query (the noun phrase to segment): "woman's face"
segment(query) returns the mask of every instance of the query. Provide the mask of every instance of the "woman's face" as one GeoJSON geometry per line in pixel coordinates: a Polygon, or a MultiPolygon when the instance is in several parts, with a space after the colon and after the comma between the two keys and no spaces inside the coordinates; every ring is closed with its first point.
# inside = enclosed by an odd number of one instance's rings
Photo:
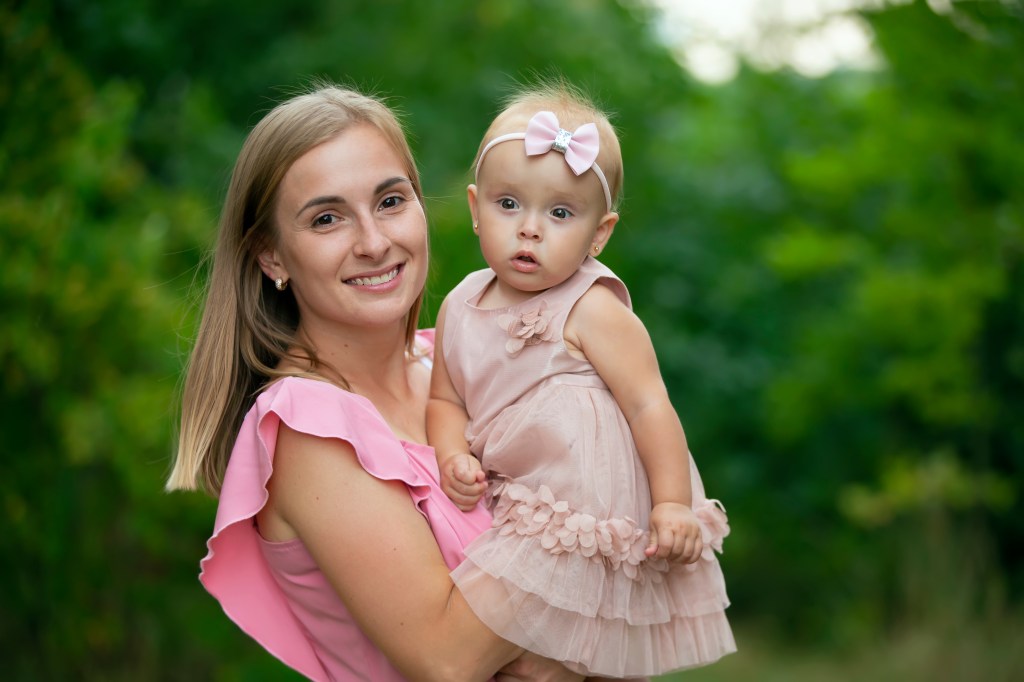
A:
{"type": "Polygon", "coordinates": [[[305,153],[289,169],[281,182],[274,212],[278,236],[275,247],[259,256],[264,272],[273,279],[282,278],[289,283],[298,304],[302,331],[315,334],[315,330],[337,330],[339,326],[354,328],[378,328],[402,322],[424,287],[428,262],[426,217],[401,158],[375,126],[360,123],[305,153]]]}

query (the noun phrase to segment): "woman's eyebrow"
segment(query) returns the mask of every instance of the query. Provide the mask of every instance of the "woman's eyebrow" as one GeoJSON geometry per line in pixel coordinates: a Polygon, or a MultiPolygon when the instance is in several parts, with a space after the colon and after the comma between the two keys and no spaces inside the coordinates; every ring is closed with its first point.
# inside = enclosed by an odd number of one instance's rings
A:
{"type": "Polygon", "coordinates": [[[298,217],[309,208],[326,204],[342,204],[347,203],[345,199],[339,195],[327,195],[316,197],[311,199],[302,206],[296,214],[296,218],[298,217]]]}
{"type": "Polygon", "coordinates": [[[403,176],[396,176],[383,181],[378,184],[374,193],[377,194],[395,185],[395,184],[406,183],[411,184],[411,181],[407,178],[403,176]]]}
{"type": "MultiPolygon", "coordinates": [[[[312,207],[328,204],[343,204],[347,203],[344,197],[337,195],[325,195],[312,198],[303,205],[296,214],[296,217],[300,216],[303,212],[312,207]]],[[[378,184],[374,190],[374,194],[378,194],[397,184],[406,183],[411,184],[410,180],[403,176],[397,176],[387,179],[378,184]]]]}

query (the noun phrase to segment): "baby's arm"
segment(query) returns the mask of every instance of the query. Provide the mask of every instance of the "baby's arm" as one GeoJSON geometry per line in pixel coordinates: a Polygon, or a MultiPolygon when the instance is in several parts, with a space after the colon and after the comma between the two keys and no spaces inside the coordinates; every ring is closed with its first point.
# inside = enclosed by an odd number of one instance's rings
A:
{"type": "Polygon", "coordinates": [[[606,286],[594,285],[577,303],[566,322],[565,337],[567,344],[583,353],[608,386],[627,420],[649,480],[653,508],[650,521],[651,541],[646,554],[691,563],[698,559],[703,548],[698,520],[691,508],[691,488],[688,447],[682,425],[671,403],[658,367],[656,355],[647,330],[637,316],[606,286]]]}
{"type": "Polygon", "coordinates": [[[443,356],[443,329],[447,300],[442,305],[436,322],[435,345],[430,394],[427,410],[427,432],[430,445],[434,447],[438,463],[442,490],[461,510],[468,511],[474,507],[486,489],[485,476],[479,461],[472,455],[464,434],[469,419],[463,402],[452,384],[443,356]]]}

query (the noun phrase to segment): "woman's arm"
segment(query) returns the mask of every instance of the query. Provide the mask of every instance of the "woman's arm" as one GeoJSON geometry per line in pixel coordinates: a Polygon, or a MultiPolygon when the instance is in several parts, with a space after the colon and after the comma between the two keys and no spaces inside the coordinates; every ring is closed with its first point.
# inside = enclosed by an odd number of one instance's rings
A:
{"type": "Polygon", "coordinates": [[[485,680],[523,651],[494,634],[475,617],[453,584],[429,526],[413,505],[404,483],[374,478],[361,467],[351,446],[343,440],[318,438],[280,425],[266,513],[276,517],[300,538],[365,634],[406,677],[419,680],[485,680]]]}
{"type": "Polygon", "coordinates": [[[543,682],[581,682],[586,679],[584,675],[573,673],[560,664],[528,651],[500,670],[495,677],[496,682],[512,682],[516,681],[543,682]]]}
{"type": "Polygon", "coordinates": [[[653,506],[652,523],[658,526],[658,556],[695,561],[700,555],[700,536],[696,518],[690,507],[692,499],[688,447],[682,426],[664,385],[651,339],[642,322],[608,287],[597,284],[581,297],[571,312],[565,327],[565,339],[570,348],[576,347],[595,368],[612,393],[629,424],[635,444],[648,476],[653,506]],[[660,538],[663,519],[669,532],[679,530],[683,536],[660,538]]]}

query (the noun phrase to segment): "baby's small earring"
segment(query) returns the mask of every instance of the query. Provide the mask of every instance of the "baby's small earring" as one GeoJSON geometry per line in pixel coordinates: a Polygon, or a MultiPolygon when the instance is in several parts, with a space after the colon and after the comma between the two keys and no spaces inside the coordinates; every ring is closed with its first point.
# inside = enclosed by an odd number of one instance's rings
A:
{"type": "Polygon", "coordinates": [[[596,256],[600,254],[601,248],[599,245],[594,245],[592,249],[593,255],[596,256]]]}
{"type": "Polygon", "coordinates": [[[478,234],[479,232],[478,222],[474,221],[472,224],[472,228],[475,234],[478,234]]]}

